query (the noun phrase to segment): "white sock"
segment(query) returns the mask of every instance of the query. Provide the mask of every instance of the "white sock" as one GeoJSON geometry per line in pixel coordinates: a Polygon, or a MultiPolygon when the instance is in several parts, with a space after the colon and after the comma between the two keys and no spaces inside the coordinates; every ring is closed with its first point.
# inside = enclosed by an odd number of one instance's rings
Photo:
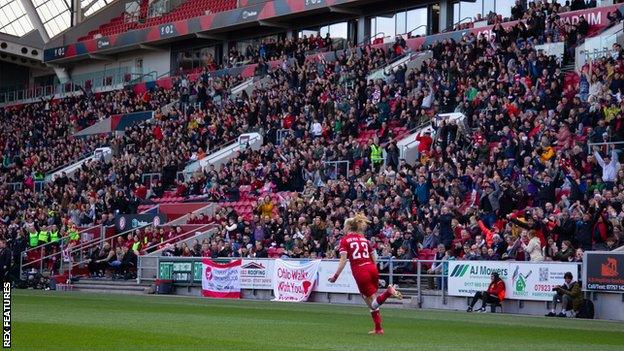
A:
{"type": "Polygon", "coordinates": [[[551,309],[551,310],[552,313],[556,313],[556,310],[555,309],[551,309]]]}
{"type": "Polygon", "coordinates": [[[380,309],[379,308],[380,306],[376,299],[377,298],[375,298],[372,303],[371,306],[374,310],[380,309]]]}

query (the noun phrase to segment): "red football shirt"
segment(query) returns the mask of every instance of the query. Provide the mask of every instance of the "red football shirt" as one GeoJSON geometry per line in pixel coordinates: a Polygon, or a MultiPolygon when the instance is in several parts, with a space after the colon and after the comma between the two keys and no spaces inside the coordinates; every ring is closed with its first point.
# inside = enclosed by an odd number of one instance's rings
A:
{"type": "Polygon", "coordinates": [[[349,233],[343,237],[340,242],[339,249],[340,253],[346,252],[352,268],[362,266],[369,264],[374,264],[372,257],[373,255],[371,246],[368,240],[362,235],[355,233],[349,233]]]}

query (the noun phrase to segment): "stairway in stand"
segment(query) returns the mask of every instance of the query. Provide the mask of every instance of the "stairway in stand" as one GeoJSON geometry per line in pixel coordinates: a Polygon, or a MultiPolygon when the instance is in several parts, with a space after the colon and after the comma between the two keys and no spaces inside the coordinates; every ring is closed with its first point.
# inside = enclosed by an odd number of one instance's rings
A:
{"type": "Polygon", "coordinates": [[[137,284],[136,280],[115,280],[104,278],[95,279],[85,278],[86,279],[81,279],[77,282],[73,283],[73,290],[77,291],[103,293],[111,293],[135,295],[142,295],[146,293],[145,290],[151,285],[148,283],[137,284]]]}

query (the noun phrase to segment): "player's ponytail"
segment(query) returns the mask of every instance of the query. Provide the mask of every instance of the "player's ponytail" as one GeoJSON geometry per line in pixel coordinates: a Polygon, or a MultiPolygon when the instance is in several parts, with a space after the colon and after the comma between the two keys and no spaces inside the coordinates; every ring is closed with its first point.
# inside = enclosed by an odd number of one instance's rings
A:
{"type": "Polygon", "coordinates": [[[347,220],[347,224],[350,228],[350,231],[361,233],[364,233],[367,227],[370,222],[366,216],[362,213],[357,213],[354,217],[347,220]]]}

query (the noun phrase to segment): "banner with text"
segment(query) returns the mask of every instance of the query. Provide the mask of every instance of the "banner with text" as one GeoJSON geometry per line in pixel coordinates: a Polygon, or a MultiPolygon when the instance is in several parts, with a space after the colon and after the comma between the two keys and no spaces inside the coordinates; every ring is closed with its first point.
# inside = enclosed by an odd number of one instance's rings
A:
{"type": "Polygon", "coordinates": [[[222,298],[240,298],[241,285],[240,284],[241,260],[236,260],[226,264],[219,264],[209,259],[203,259],[202,291],[203,297],[222,298]]]}
{"type": "Polygon", "coordinates": [[[588,291],[612,292],[617,293],[624,293],[624,252],[620,251],[611,251],[607,252],[598,251],[594,252],[586,252],[583,260],[584,264],[584,277],[583,281],[588,291]]]}
{"type": "Polygon", "coordinates": [[[115,216],[115,227],[118,233],[145,226],[149,225],[158,226],[165,223],[167,218],[165,214],[151,213],[146,214],[122,215],[115,216]]]}
{"type": "Polygon", "coordinates": [[[253,259],[243,259],[241,269],[241,287],[244,289],[264,289],[269,290],[273,289],[273,279],[274,265],[275,261],[272,259],[253,259]]]}
{"type": "Polygon", "coordinates": [[[274,301],[285,301],[296,302],[307,301],[308,298],[317,279],[318,269],[321,261],[317,260],[305,262],[295,261],[285,261],[280,259],[276,259],[274,265],[273,279],[274,301]]]}
{"type": "Polygon", "coordinates": [[[452,296],[472,296],[478,291],[486,291],[490,283],[490,275],[494,272],[498,272],[506,287],[506,299],[512,299],[550,301],[555,293],[551,290],[556,286],[563,284],[565,272],[572,272],[574,281],[578,279],[578,266],[573,263],[535,263],[510,261],[506,262],[498,261],[449,261],[448,294],[452,296]]]}

